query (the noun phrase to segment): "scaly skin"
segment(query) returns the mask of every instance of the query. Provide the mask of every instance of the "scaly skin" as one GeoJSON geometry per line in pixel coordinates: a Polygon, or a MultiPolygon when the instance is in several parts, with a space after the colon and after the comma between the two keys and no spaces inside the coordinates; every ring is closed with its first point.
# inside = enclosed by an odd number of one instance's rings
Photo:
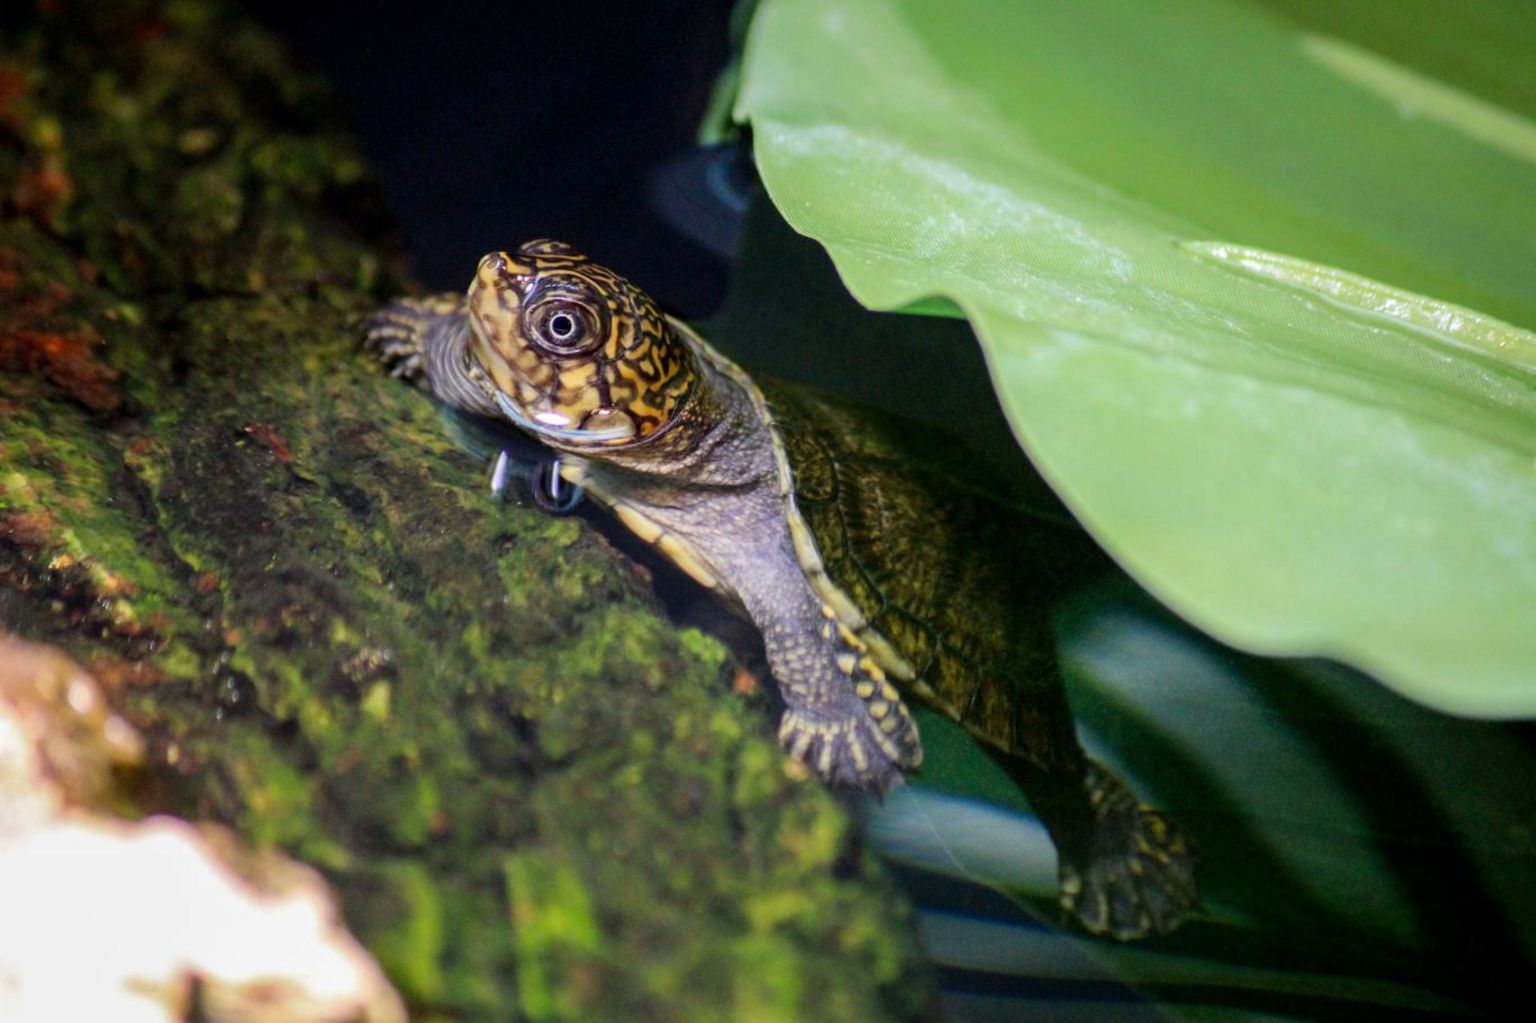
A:
{"type": "Polygon", "coordinates": [[[1062,690],[1040,584],[1032,570],[1031,529],[1014,514],[933,468],[953,458],[952,449],[927,449],[903,423],[789,385],[753,380],[681,324],[663,317],[643,291],[560,243],[541,241],[483,258],[467,296],[398,301],[371,320],[368,340],[399,376],[425,383],[440,400],[463,410],[508,420],[566,456],[570,471],[629,528],[749,618],[760,632],[786,707],[779,734],[785,749],[830,783],[885,791],[922,762],[920,740],[901,693],[923,700],[963,724],[1023,787],[1059,848],[1062,905],[1091,931],[1124,939],[1172,930],[1196,902],[1191,844],[1170,818],[1142,805],[1118,778],[1082,753],[1062,690]]]}

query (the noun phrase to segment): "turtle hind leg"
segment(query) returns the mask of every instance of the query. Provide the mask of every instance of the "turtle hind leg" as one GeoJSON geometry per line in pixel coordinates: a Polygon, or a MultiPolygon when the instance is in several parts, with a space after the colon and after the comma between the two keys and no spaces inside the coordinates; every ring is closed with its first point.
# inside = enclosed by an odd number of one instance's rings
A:
{"type": "Polygon", "coordinates": [[[1172,818],[1141,803],[1125,783],[1105,766],[1086,759],[1079,792],[1046,801],[1040,809],[1058,847],[1061,905],[1092,933],[1127,941],[1173,930],[1198,903],[1193,843],[1172,818]]]}

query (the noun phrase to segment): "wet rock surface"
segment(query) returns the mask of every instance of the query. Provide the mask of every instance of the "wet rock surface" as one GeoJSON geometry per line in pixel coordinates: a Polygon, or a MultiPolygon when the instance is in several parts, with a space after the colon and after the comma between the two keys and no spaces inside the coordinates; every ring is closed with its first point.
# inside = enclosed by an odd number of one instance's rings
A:
{"type": "Polygon", "coordinates": [[[643,576],[585,523],[490,497],[480,461],[464,452],[427,398],[383,376],[358,347],[358,319],[404,285],[390,266],[383,214],[363,163],[333,118],[325,86],[295,71],[279,44],[220,3],[38,3],[0,42],[0,629],[65,649],[98,680],[108,706],[143,737],[140,765],[112,776],[107,798],[117,813],[217,822],[258,850],[278,849],[319,868],[338,894],[347,925],[377,957],[417,1018],[883,1019],[917,1016],[926,991],[908,912],[826,791],[787,770],[760,707],[730,692],[732,664],[718,642],[666,620],[643,576]]]}

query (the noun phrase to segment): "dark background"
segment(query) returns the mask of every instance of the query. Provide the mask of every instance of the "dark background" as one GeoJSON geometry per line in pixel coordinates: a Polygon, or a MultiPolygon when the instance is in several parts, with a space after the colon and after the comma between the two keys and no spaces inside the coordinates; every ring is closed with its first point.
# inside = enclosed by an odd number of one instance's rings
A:
{"type": "Polygon", "coordinates": [[[815,385],[931,425],[963,442],[952,471],[986,487],[1001,487],[1057,521],[1067,516],[1023,456],[997,403],[980,350],[964,321],[869,313],[852,300],[820,245],[795,234],[760,193],[744,142],[730,150],[701,155],[696,135],[719,73],[732,58],[732,0],[552,0],[530,5],[459,0],[434,5],[276,0],[247,8],[291,44],[301,62],[330,81],[382,184],[413,276],[427,289],[461,291],[482,254],[543,236],[563,240],[636,282],[670,312],[696,322],[720,312],[739,263],[737,302],[710,326],[712,341],[751,369],[815,385]],[[729,228],[743,223],[742,245],[733,253],[729,228]]]}
{"type": "Polygon", "coordinates": [[[725,262],[664,224],[649,197],[663,162],[690,152],[716,76],[730,57],[729,22],[733,0],[485,2],[481,0],[404,4],[279,0],[248,5],[251,12],[288,40],[304,63],[332,81],[385,191],[414,275],[429,289],[465,288],[479,255],[537,237],[561,238],[636,280],[666,306],[690,318],[706,315],[720,303],[729,276],[725,262]]]}

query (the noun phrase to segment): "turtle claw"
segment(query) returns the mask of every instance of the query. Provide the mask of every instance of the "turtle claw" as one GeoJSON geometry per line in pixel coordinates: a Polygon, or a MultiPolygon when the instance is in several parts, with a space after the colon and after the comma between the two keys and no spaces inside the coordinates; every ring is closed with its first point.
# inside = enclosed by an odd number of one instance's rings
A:
{"type": "Polygon", "coordinates": [[[427,332],[442,318],[458,312],[461,300],[458,296],[440,295],[417,298],[398,299],[367,317],[363,325],[365,347],[372,351],[394,376],[424,386],[427,369],[425,354],[427,332]]]}
{"type": "Polygon", "coordinates": [[[422,329],[419,314],[404,301],[398,301],[372,314],[364,323],[365,346],[376,354],[393,375],[411,381],[416,380],[425,369],[419,341],[422,329]]]}
{"type": "Polygon", "coordinates": [[[779,741],[792,758],[802,763],[829,785],[860,788],[882,797],[902,781],[902,771],[884,747],[890,741],[879,735],[872,721],[862,711],[845,719],[820,720],[790,707],[784,711],[779,730],[779,741]]]}
{"type": "Polygon", "coordinates": [[[1094,826],[1084,863],[1078,863],[1062,856],[1060,870],[1060,904],[1090,932],[1126,941],[1171,931],[1199,903],[1193,872],[1196,857],[1190,840],[1169,816],[1138,803],[1133,793],[1107,769],[1091,762],[1085,782],[1094,812],[1094,826]]]}

